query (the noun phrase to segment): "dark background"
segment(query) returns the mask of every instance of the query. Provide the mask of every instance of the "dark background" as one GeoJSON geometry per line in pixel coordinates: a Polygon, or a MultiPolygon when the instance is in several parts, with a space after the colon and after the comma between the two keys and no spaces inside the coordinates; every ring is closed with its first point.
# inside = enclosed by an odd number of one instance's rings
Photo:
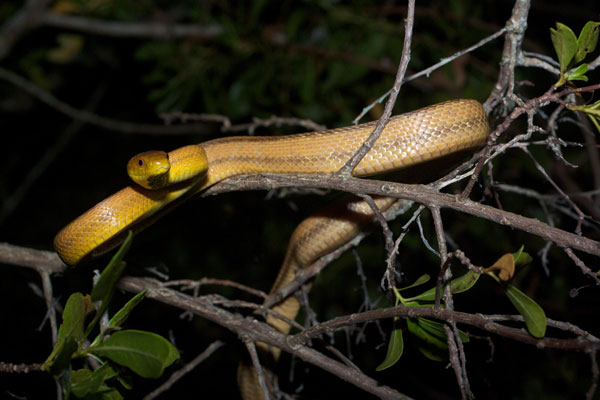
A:
{"type": "MultiPolygon", "coordinates": [[[[16,73],[74,107],[124,121],[160,124],[162,112],[219,113],[240,124],[273,115],[306,118],[331,127],[348,125],[360,111],[391,87],[402,49],[405,2],[319,1],[292,2],[63,0],[53,4],[54,12],[121,21],[148,21],[220,26],[222,33],[210,38],[180,38],[168,40],[112,37],[40,25],[25,34],[0,63],[1,67],[16,73]],[[80,49],[69,52],[59,44],[66,37],[67,43],[81,43],[80,49]]],[[[52,251],[52,238],[61,227],[100,200],[129,183],[124,166],[131,155],[150,149],[171,149],[221,136],[218,125],[207,123],[205,133],[163,136],[123,134],[87,124],[72,134],[68,132],[72,120],[6,81],[0,81],[0,205],[0,242],[52,251]],[[11,202],[35,169],[42,171],[13,206],[11,202]]],[[[292,195],[283,199],[260,192],[229,194],[189,201],[136,237],[126,258],[130,275],[146,275],[149,266],[168,274],[171,279],[225,278],[268,291],[282,261],[288,239],[296,224],[336,196],[292,195]]],[[[545,245],[540,239],[486,221],[443,210],[446,231],[475,264],[485,266],[524,245],[535,261],[517,277],[516,285],[541,304],[550,319],[569,321],[598,335],[598,290],[558,248],[551,249],[547,276],[536,253],[545,245]],[[573,298],[569,294],[572,289],[582,288],[573,298]]],[[[475,396],[488,399],[581,398],[591,385],[590,357],[584,354],[545,350],[467,329],[479,337],[467,345],[467,368],[475,396]]],[[[174,386],[166,397],[236,397],[235,367],[244,349],[235,336],[220,327],[200,319],[182,319],[180,311],[146,300],[128,323],[129,328],[150,330],[173,339],[182,353],[181,367],[219,337],[228,344],[174,386]]],[[[508,1],[418,1],[409,74],[421,70],[499,30],[510,15],[513,3],[508,1]]],[[[38,330],[46,312],[44,301],[29,287],[40,283],[35,271],[4,265],[0,282],[1,327],[0,361],[16,363],[42,362],[52,349],[48,324],[38,330]]],[[[416,398],[460,398],[453,370],[420,356],[407,336],[405,353],[399,365],[379,374],[373,370],[385,357],[386,343],[372,325],[367,328],[367,341],[357,344],[339,331],[334,342],[363,370],[380,381],[416,398]]],[[[399,113],[447,99],[467,97],[485,101],[495,83],[503,41],[502,37],[426,77],[404,85],[394,111],[399,113]]],[[[357,311],[363,299],[354,256],[349,253],[334,263],[315,281],[310,302],[320,321],[357,311]]],[[[587,20],[599,20],[598,1],[569,2],[533,1],[523,48],[554,57],[549,30],[559,20],[578,32],[587,20]]],[[[281,386],[291,394],[302,384],[301,398],[324,398],[367,395],[316,368],[299,362],[294,364],[295,382],[288,383],[289,358],[282,360],[281,386]]],[[[495,179],[548,194],[556,194],[524,153],[512,149],[494,162],[495,179]]],[[[595,190],[585,150],[571,148],[564,154],[578,169],[565,168],[544,146],[531,149],[550,174],[561,183],[561,175],[584,190],[595,190]]],[[[475,289],[455,298],[456,308],[467,312],[514,313],[498,285],[483,277],[475,289]]],[[[55,388],[50,376],[40,374],[0,375],[0,398],[54,398],[55,388]]],[[[399,257],[407,283],[426,272],[437,276],[438,260],[423,245],[415,226],[404,242],[399,257]]],[[[357,249],[369,279],[370,297],[383,307],[389,305],[378,286],[384,267],[385,254],[381,234],[377,231],[357,249]]],[[[62,305],[73,291],[90,291],[92,270],[105,266],[106,257],[53,278],[55,296],[62,305]]],[[[518,68],[519,93],[526,98],[541,95],[556,80],[550,73],[537,69],[518,68]]],[[[504,209],[548,221],[537,200],[501,193],[504,209]]],[[[136,399],[159,384],[155,381],[134,379],[134,389],[123,395],[136,399]]],[[[7,23],[20,8],[20,2],[1,2],[0,21],[7,23]]],[[[569,123],[561,123],[559,133],[566,140],[582,141],[580,132],[569,123]]],[[[577,221],[558,213],[552,215],[557,226],[572,232],[577,221]]],[[[201,293],[219,292],[229,297],[248,297],[228,288],[206,287],[201,293]]],[[[287,127],[257,130],[260,135],[292,133],[303,129],[287,127]]],[[[432,223],[427,213],[422,218],[426,238],[435,244],[432,223]]],[[[479,186],[471,198],[495,204],[479,186]]],[[[584,235],[599,240],[596,224],[584,229],[584,235]]],[[[397,235],[408,215],[391,224],[397,235]]],[[[522,132],[523,121],[512,126],[509,136],[522,132]]],[[[383,107],[377,106],[364,119],[377,118],[383,107]]],[[[582,257],[596,271],[598,259],[582,257]]],[[[119,295],[114,304],[122,304],[130,295],[119,295]]],[[[598,73],[590,73],[590,83],[598,82],[598,73]]],[[[383,329],[389,333],[390,321],[383,321],[383,329]]]]}

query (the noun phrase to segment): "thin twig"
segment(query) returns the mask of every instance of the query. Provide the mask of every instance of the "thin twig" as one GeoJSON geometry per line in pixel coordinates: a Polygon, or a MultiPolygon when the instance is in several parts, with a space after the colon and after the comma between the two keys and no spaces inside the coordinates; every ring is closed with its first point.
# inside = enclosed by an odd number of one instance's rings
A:
{"type": "Polygon", "coordinates": [[[441,301],[442,293],[445,289],[444,284],[451,278],[451,274],[447,276],[447,272],[449,269],[451,259],[449,256],[442,265],[438,274],[436,282],[436,287],[434,299],[434,308],[441,308],[441,301]]]}
{"type": "Polygon", "coordinates": [[[517,57],[517,61],[516,65],[524,67],[531,67],[540,68],[545,70],[556,76],[558,76],[560,72],[559,65],[557,65],[556,61],[542,54],[527,52],[523,51],[519,57],[517,57]]]}
{"type": "Polygon", "coordinates": [[[592,400],[596,394],[596,390],[598,386],[598,383],[600,375],[597,359],[597,355],[598,351],[592,351],[589,353],[590,357],[592,374],[592,381],[588,390],[586,394],[586,400],[592,400]]]}
{"type": "Polygon", "coordinates": [[[266,119],[254,117],[251,123],[232,124],[231,119],[225,115],[215,114],[172,112],[160,114],[160,116],[167,124],[171,124],[176,119],[185,122],[193,121],[214,122],[221,124],[221,132],[238,132],[247,131],[249,135],[253,135],[258,127],[272,127],[270,126],[280,127],[285,125],[292,126],[299,126],[312,131],[316,131],[326,129],[326,126],[318,124],[311,120],[291,117],[284,117],[272,116],[266,119]]]}
{"type": "Polygon", "coordinates": [[[517,63],[517,58],[521,53],[521,45],[527,25],[529,11],[531,4],[530,0],[516,0],[512,10],[511,16],[505,25],[506,32],[504,45],[500,63],[500,68],[497,81],[492,92],[483,105],[487,114],[498,104],[503,103],[504,99],[513,97],[514,82],[514,70],[517,63]]]}
{"type": "Polygon", "coordinates": [[[10,363],[0,362],[0,373],[29,373],[39,371],[41,371],[41,364],[36,363],[30,364],[14,364],[10,363]]]}
{"type": "Polygon", "coordinates": [[[267,298],[267,294],[263,291],[255,289],[246,285],[240,284],[240,283],[228,280],[209,278],[203,278],[199,280],[182,279],[178,280],[173,280],[163,283],[164,287],[181,286],[183,290],[188,290],[198,288],[205,285],[219,285],[223,286],[232,287],[245,292],[261,298],[267,298]]]}
{"type": "Polygon", "coordinates": [[[422,225],[420,216],[418,216],[416,220],[419,231],[420,236],[422,241],[426,248],[428,250],[432,253],[438,257],[440,257],[440,255],[438,251],[433,248],[425,236],[424,230],[422,225]]]}
{"type": "Polygon", "coordinates": [[[0,32],[0,60],[6,57],[10,52],[12,48],[22,35],[37,25],[40,18],[45,9],[53,0],[27,0],[21,10],[5,23],[0,32]]]}
{"type": "MultiPolygon", "coordinates": [[[[402,226],[402,230],[395,242],[393,252],[394,257],[399,251],[399,247],[403,239],[409,231],[409,227],[416,221],[418,221],[421,213],[425,208],[422,204],[413,212],[413,214],[410,219],[402,226]]],[[[393,264],[391,259],[386,260],[386,271],[381,281],[380,286],[384,291],[389,289],[392,284],[394,280],[394,275],[395,267],[393,264]]]]}
{"type": "Polygon", "coordinates": [[[415,0],[409,0],[407,15],[405,22],[405,31],[403,49],[402,54],[395,81],[390,93],[390,95],[385,105],[383,113],[379,119],[373,131],[356,152],[339,171],[340,176],[350,176],[355,168],[371,148],[383,131],[390,118],[405,75],[410,58],[413,24],[414,26],[414,16],[415,0]]]}
{"type": "Polygon", "coordinates": [[[348,250],[354,247],[365,237],[364,233],[358,235],[352,240],[323,256],[310,265],[297,272],[293,280],[269,295],[264,301],[263,305],[268,308],[282,301],[296,291],[309,280],[315,276],[334,260],[338,258],[348,250]]]}
{"type": "Polygon", "coordinates": [[[175,372],[162,384],[144,397],[144,400],[152,400],[158,397],[163,393],[170,389],[177,381],[196,368],[199,364],[203,362],[217,350],[222,347],[225,343],[219,340],[217,340],[212,343],[201,353],[191,361],[175,372]]]}
{"type": "MultiPolygon", "coordinates": [[[[28,192],[48,169],[48,168],[61,153],[70,142],[73,137],[78,134],[85,125],[84,121],[78,120],[74,120],[63,130],[54,142],[36,162],[32,164],[26,176],[20,182],[18,187],[11,191],[10,195],[5,198],[0,209],[0,226],[22,202],[22,199],[26,197],[28,192]]],[[[95,108],[103,96],[105,91],[105,85],[99,85],[97,89],[92,94],[85,107],[84,111],[87,112],[95,108]]]]}
{"type": "MultiPolygon", "coordinates": [[[[600,88],[600,83],[580,88],[568,88],[556,93],[552,88],[542,95],[526,102],[513,110],[494,130],[488,137],[486,147],[476,155],[478,157],[478,161],[469,181],[462,193],[462,198],[467,198],[470,194],[477,179],[482,169],[484,164],[488,162],[494,145],[503,132],[505,132],[512,123],[519,117],[524,114],[529,114],[534,110],[542,106],[553,102],[562,103],[562,98],[573,93],[579,93],[589,91],[594,91],[600,88]]],[[[528,134],[523,137],[527,137],[530,133],[528,130],[528,134]]]]}
{"type": "Polygon", "coordinates": [[[229,178],[216,184],[207,190],[203,195],[209,195],[236,190],[272,189],[284,186],[315,187],[327,188],[354,193],[366,193],[389,197],[396,197],[421,203],[427,206],[436,205],[442,208],[449,208],[530,233],[563,246],[570,247],[592,254],[600,256],[600,243],[596,241],[559,229],[550,226],[536,219],[526,217],[466,199],[462,200],[453,195],[439,192],[433,189],[418,185],[411,185],[351,177],[343,178],[331,175],[309,174],[262,174],[260,175],[247,175],[229,178]]]}
{"type": "Polygon", "coordinates": [[[413,318],[420,317],[431,318],[446,322],[454,322],[469,325],[514,340],[533,345],[541,349],[546,348],[554,348],[566,350],[589,351],[600,349],[600,341],[579,337],[573,339],[555,338],[548,336],[539,339],[533,337],[522,328],[516,328],[496,323],[486,315],[480,314],[471,314],[443,308],[423,307],[412,307],[399,306],[374,310],[337,317],[292,336],[287,342],[291,344],[303,343],[311,338],[318,337],[326,332],[335,331],[347,326],[374,320],[397,317],[409,317],[413,318]]]}
{"type": "Polygon", "coordinates": [[[205,296],[195,298],[164,287],[160,287],[154,280],[141,278],[125,277],[116,284],[119,289],[137,293],[142,290],[147,290],[147,297],[191,312],[216,323],[254,342],[262,342],[273,347],[277,347],[321,368],[367,392],[384,399],[409,399],[408,397],[389,387],[381,384],[372,378],[331,358],[325,357],[322,353],[302,345],[292,345],[287,342],[286,336],[264,323],[256,322],[249,324],[248,320],[237,314],[229,312],[217,307],[211,303],[210,299],[205,296]]]}
{"type": "Polygon", "coordinates": [[[394,255],[392,254],[394,245],[393,234],[382,212],[374,201],[372,197],[368,195],[359,194],[358,196],[362,198],[369,206],[373,212],[375,218],[379,223],[382,229],[384,235],[385,245],[386,250],[390,259],[394,255]]]}
{"type": "Polygon", "coordinates": [[[0,242],[0,264],[10,265],[14,265],[31,268],[40,271],[52,274],[58,274],[63,272],[67,267],[58,256],[55,252],[33,249],[0,242]]]}
{"type": "Polygon", "coordinates": [[[222,296],[214,294],[204,296],[211,300],[212,304],[222,306],[228,308],[234,308],[238,309],[243,308],[254,310],[254,314],[262,315],[267,314],[281,321],[302,331],[304,328],[302,325],[286,316],[270,308],[268,308],[263,305],[251,302],[240,300],[230,300],[222,296]]]}
{"type": "MultiPolygon", "coordinates": [[[[362,304],[359,308],[358,311],[369,310],[374,309],[377,303],[371,301],[367,285],[367,278],[363,270],[362,263],[361,259],[356,249],[352,249],[356,264],[357,274],[359,276],[364,299],[362,304]]],[[[361,328],[358,331],[355,336],[355,343],[357,344],[367,340],[364,332],[367,325],[363,324],[361,328]]],[[[376,326],[379,333],[381,337],[382,342],[385,342],[386,338],[386,334],[382,328],[381,324],[376,320],[376,326]]]]}
{"type": "Polygon", "coordinates": [[[45,300],[49,318],[51,331],[52,345],[56,344],[58,337],[58,326],[55,307],[54,306],[53,288],[49,272],[41,270],[38,270],[42,283],[44,295],[45,300]]]}
{"type": "Polygon", "coordinates": [[[265,375],[263,371],[262,365],[259,358],[255,343],[253,341],[244,339],[245,345],[250,355],[254,369],[257,375],[258,382],[261,389],[264,400],[270,400],[269,391],[265,379],[265,375]]]}
{"type": "Polygon", "coordinates": [[[225,31],[219,24],[209,24],[205,25],[197,24],[186,24],[163,22],[134,22],[110,21],[87,17],[61,14],[53,12],[45,12],[40,19],[41,24],[54,27],[107,36],[114,37],[121,39],[129,37],[138,38],[164,39],[185,38],[193,38],[199,40],[215,39],[225,31]]]}
{"type": "Polygon", "coordinates": [[[453,331],[449,324],[444,325],[444,330],[446,335],[448,347],[449,360],[452,367],[455,373],[457,383],[461,392],[461,398],[465,400],[473,398],[467,392],[468,381],[465,380],[465,374],[458,353],[457,345],[455,339],[453,331]]]}
{"type": "Polygon", "coordinates": [[[127,134],[169,135],[177,135],[195,133],[201,133],[206,134],[211,132],[210,128],[205,124],[192,124],[171,126],[167,126],[156,124],[137,123],[113,119],[97,115],[88,111],[77,109],[56,98],[55,96],[21,77],[6,69],[0,67],[0,79],[7,81],[23,90],[40,101],[71,118],[109,130],[127,134]]]}
{"type": "MultiPolygon", "coordinates": [[[[423,76],[428,76],[434,71],[462,56],[471,52],[504,34],[507,28],[503,28],[498,31],[474,44],[447,57],[443,58],[437,63],[427,68],[405,78],[402,82],[403,84],[423,76]]],[[[390,89],[375,101],[362,109],[360,114],[351,122],[356,125],[375,105],[383,102],[391,93],[393,89],[390,89]]]]}
{"type": "Polygon", "coordinates": [[[527,154],[533,162],[536,168],[544,177],[554,188],[569,204],[576,213],[577,213],[578,217],[577,225],[575,229],[575,234],[581,235],[581,227],[583,220],[587,217],[579,208],[570,198],[554,181],[548,174],[545,170],[533,156],[526,147],[521,147],[521,150],[527,154]]]}
{"type": "Polygon", "coordinates": [[[600,285],[600,274],[591,270],[580,258],[576,256],[576,255],[571,248],[565,246],[561,246],[565,252],[581,270],[585,275],[594,279],[597,285],[600,285]]]}

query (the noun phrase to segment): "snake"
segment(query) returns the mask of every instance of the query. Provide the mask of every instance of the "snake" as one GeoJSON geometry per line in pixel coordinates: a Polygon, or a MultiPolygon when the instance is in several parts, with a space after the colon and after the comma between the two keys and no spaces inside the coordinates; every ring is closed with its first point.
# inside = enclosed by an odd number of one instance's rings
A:
{"type": "MultiPolygon", "coordinates": [[[[189,145],[167,152],[150,151],[136,155],[127,164],[128,173],[135,183],[111,195],[65,226],[54,238],[54,246],[58,254],[67,265],[76,265],[83,261],[106,252],[118,245],[129,230],[140,231],[182,202],[227,178],[240,175],[267,173],[282,174],[332,174],[338,172],[359,149],[375,128],[376,121],[344,127],[282,136],[238,136],[218,138],[195,145],[189,145]]],[[[361,177],[397,170],[460,152],[473,150],[484,145],[489,133],[489,126],[483,107],[477,100],[457,99],[443,102],[391,117],[378,138],[354,169],[351,175],[361,177]]],[[[283,265],[271,291],[276,291],[294,278],[296,272],[354,236],[363,221],[372,217],[372,212],[363,202],[348,202],[344,212],[332,211],[311,217],[300,224],[293,233],[283,265]]],[[[294,320],[300,305],[293,295],[272,308],[280,314],[294,320]]],[[[291,328],[288,323],[269,314],[266,321],[284,334],[291,328]]],[[[238,369],[238,381],[255,380],[250,369],[238,369]]],[[[249,392],[257,389],[241,389],[243,399],[263,397],[249,392]]],[[[384,209],[391,204],[390,198],[377,199],[377,205],[384,209]]]]}

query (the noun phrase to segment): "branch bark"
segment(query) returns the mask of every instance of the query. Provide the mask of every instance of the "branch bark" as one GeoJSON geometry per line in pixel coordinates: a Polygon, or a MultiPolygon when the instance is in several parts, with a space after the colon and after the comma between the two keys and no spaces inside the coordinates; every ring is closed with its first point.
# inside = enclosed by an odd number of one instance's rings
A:
{"type": "Polygon", "coordinates": [[[287,343],[286,336],[269,326],[226,311],[215,306],[205,297],[192,297],[176,291],[162,287],[150,279],[127,277],[120,279],[117,285],[120,289],[134,293],[138,293],[143,290],[147,290],[147,297],[181,308],[186,309],[202,317],[212,321],[240,335],[245,336],[255,342],[263,342],[279,348],[331,373],[336,376],[382,399],[411,399],[401,393],[385,385],[381,385],[375,380],[353,368],[347,366],[340,362],[331,359],[319,352],[301,344],[291,345],[287,343]]]}
{"type": "MultiPolygon", "coordinates": [[[[229,178],[209,188],[203,195],[204,196],[239,190],[270,190],[284,187],[323,188],[338,190],[353,193],[365,193],[390,197],[395,197],[420,203],[430,207],[448,208],[527,232],[553,242],[561,247],[571,247],[589,254],[600,256],[600,242],[553,227],[536,219],[526,217],[504,210],[489,206],[467,199],[461,199],[456,196],[440,192],[422,185],[413,185],[384,181],[356,178],[341,178],[329,175],[315,174],[258,174],[256,175],[246,175],[229,178]]],[[[596,277],[596,281],[600,284],[600,279],[596,277]]]]}
{"type": "Polygon", "coordinates": [[[204,40],[210,39],[214,39],[223,33],[223,28],[218,24],[201,25],[183,24],[171,23],[167,21],[163,22],[131,22],[109,21],[86,17],[59,14],[52,12],[47,12],[42,15],[39,22],[44,25],[65,29],[73,30],[112,37],[123,38],[131,37],[135,38],[168,39],[187,37],[204,40]]]}

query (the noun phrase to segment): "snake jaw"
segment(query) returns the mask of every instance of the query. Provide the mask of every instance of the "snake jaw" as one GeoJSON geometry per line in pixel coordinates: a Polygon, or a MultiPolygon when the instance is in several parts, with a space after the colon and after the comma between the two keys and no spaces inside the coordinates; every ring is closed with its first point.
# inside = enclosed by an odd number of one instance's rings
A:
{"type": "Polygon", "coordinates": [[[132,180],[144,188],[154,190],[162,188],[171,185],[169,173],[171,167],[168,154],[163,151],[148,151],[136,155],[129,160],[127,164],[127,173],[132,180]]]}

